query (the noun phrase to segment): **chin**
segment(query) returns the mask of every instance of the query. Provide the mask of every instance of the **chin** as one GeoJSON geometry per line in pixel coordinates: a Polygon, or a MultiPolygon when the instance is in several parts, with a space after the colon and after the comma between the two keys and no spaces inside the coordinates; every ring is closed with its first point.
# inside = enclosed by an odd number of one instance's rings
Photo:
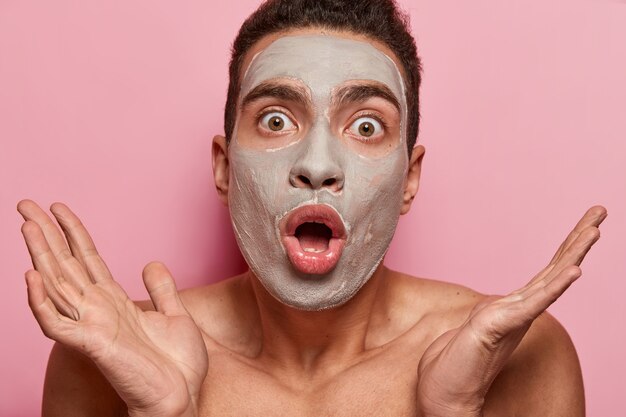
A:
{"type": "Polygon", "coordinates": [[[357,273],[351,269],[358,263],[358,259],[353,259],[351,263],[342,257],[335,269],[324,275],[303,274],[288,264],[281,268],[273,270],[271,274],[254,271],[257,278],[268,292],[279,302],[295,309],[305,311],[320,311],[338,308],[351,301],[371,278],[382,261],[382,255],[379,260],[357,273]]]}

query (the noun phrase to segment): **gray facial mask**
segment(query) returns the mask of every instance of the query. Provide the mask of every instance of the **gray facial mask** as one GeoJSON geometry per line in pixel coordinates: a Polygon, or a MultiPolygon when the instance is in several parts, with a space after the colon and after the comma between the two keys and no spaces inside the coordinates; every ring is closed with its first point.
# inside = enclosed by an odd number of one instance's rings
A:
{"type": "Polygon", "coordinates": [[[395,230],[401,208],[408,163],[405,134],[406,106],[402,77],[393,61],[381,51],[366,42],[325,35],[299,35],[279,38],[254,57],[243,78],[240,99],[265,80],[284,79],[296,80],[308,89],[314,112],[312,123],[305,135],[285,146],[261,148],[247,145],[249,138],[240,137],[237,124],[228,150],[230,165],[229,208],[237,242],[250,268],[269,293],[284,304],[303,310],[323,310],[341,305],[354,296],[373,274],[384,257],[395,230]],[[333,133],[328,116],[333,92],[337,87],[356,80],[372,80],[386,85],[401,104],[400,136],[383,156],[363,155],[333,133]],[[280,222],[295,208],[308,204],[327,205],[337,211],[347,233],[343,253],[331,271],[321,275],[306,274],[294,267],[281,241],[280,222]],[[292,179],[300,174],[311,182],[306,186],[297,186],[292,179]],[[334,177],[335,188],[324,186],[324,181],[334,177]]]}

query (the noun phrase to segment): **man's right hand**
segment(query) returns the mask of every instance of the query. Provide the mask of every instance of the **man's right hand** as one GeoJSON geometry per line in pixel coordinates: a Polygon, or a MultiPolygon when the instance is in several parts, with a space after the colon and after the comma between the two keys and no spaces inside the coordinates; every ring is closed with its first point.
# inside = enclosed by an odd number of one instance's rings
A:
{"type": "Polygon", "coordinates": [[[93,361],[128,407],[129,416],[195,416],[199,392],[208,370],[208,358],[202,334],[180,300],[173,278],[163,264],[151,263],[144,270],[143,279],[156,311],[143,311],[132,302],[119,284],[115,282],[105,264],[98,254],[91,238],[77,216],[61,203],[52,204],[51,211],[61,227],[63,234],[45,212],[34,202],[25,199],[18,204],[18,210],[25,220],[22,230],[35,270],[29,270],[26,275],[30,308],[46,336],[82,353],[93,361]]]}

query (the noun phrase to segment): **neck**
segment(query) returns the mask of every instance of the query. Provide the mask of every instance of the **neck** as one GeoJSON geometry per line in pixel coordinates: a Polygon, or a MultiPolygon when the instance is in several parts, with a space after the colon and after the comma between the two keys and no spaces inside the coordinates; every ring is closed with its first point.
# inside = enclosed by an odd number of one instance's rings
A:
{"type": "Polygon", "coordinates": [[[260,325],[262,330],[262,341],[261,358],[278,364],[281,368],[296,370],[310,374],[315,374],[322,370],[333,372],[332,368],[340,364],[351,364],[359,360],[367,350],[367,338],[372,326],[373,317],[384,313],[388,270],[381,264],[374,274],[355,296],[342,306],[322,311],[305,311],[296,309],[281,303],[268,293],[252,272],[248,272],[248,278],[256,298],[259,310],[260,325]]]}

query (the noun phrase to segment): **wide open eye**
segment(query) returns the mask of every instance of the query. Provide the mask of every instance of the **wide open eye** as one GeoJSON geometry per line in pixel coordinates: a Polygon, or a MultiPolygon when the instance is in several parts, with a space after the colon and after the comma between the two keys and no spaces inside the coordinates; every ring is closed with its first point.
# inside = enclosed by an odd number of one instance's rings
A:
{"type": "Polygon", "coordinates": [[[288,116],[281,112],[274,111],[264,115],[260,120],[259,123],[260,128],[264,130],[269,130],[273,132],[279,132],[287,130],[292,130],[296,128],[294,124],[288,116]]]}
{"type": "Polygon", "coordinates": [[[348,129],[351,134],[355,136],[359,137],[364,140],[369,140],[375,137],[377,137],[383,133],[383,127],[379,121],[371,117],[360,117],[354,121],[348,129]]]}

